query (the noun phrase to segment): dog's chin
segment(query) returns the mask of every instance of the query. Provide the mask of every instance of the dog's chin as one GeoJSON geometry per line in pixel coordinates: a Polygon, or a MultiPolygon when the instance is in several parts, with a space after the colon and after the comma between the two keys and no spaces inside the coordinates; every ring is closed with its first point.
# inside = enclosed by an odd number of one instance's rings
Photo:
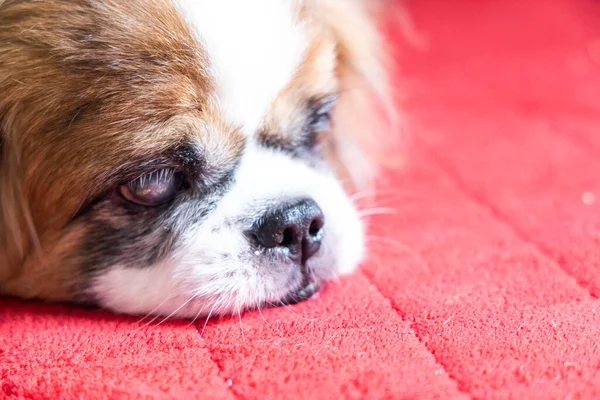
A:
{"type": "Polygon", "coordinates": [[[291,291],[285,298],[281,301],[283,305],[293,305],[307,300],[314,296],[321,289],[322,282],[315,280],[309,280],[303,281],[303,282],[299,289],[291,291]]]}

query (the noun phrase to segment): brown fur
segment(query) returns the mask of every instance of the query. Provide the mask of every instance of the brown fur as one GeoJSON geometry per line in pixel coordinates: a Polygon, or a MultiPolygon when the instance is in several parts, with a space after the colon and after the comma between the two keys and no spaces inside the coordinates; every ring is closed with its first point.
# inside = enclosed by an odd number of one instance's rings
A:
{"type": "MultiPolygon", "coordinates": [[[[73,275],[73,271],[61,267],[60,252],[46,236],[60,231],[85,203],[116,182],[107,182],[106,172],[120,168],[128,161],[164,150],[177,139],[172,135],[160,135],[174,115],[202,110],[210,84],[203,69],[206,64],[185,25],[167,1],[156,0],[110,1],[79,0],[75,1],[43,0],[34,2],[8,1],[3,4],[0,13],[0,90],[0,119],[4,140],[0,185],[0,246],[1,278],[22,275],[73,275]],[[38,250],[52,272],[45,274],[27,267],[38,250]],[[15,269],[20,265],[28,270],[19,274],[15,269]],[[40,248],[34,249],[38,235],[40,248]]],[[[64,292],[67,278],[41,280],[38,284],[51,287],[32,289],[27,292],[64,292]]]]}

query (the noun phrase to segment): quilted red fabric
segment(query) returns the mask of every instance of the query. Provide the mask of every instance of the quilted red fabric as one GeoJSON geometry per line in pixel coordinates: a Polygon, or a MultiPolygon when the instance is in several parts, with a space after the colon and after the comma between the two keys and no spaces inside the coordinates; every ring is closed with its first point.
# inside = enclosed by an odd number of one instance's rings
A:
{"type": "Polygon", "coordinates": [[[327,399],[332,398],[485,398],[600,399],[600,112],[600,3],[592,0],[534,0],[526,1],[414,0],[408,4],[423,40],[414,48],[404,42],[396,25],[389,29],[400,67],[396,81],[407,116],[407,164],[402,171],[388,171],[382,179],[379,206],[396,209],[392,214],[371,217],[371,255],[359,273],[327,288],[319,298],[296,306],[246,314],[241,321],[236,318],[205,322],[178,321],[146,325],[137,318],[116,316],[110,313],[0,299],[0,397],[32,399],[111,398],[327,399]]]}

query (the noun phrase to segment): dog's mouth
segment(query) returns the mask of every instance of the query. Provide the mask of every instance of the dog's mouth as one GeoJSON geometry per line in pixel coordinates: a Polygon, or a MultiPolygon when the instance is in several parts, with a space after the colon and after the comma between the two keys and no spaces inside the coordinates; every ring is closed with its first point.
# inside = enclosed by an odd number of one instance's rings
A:
{"type": "Polygon", "coordinates": [[[283,306],[294,305],[308,300],[316,295],[320,291],[323,286],[323,282],[316,280],[307,280],[305,279],[300,287],[294,290],[289,292],[286,296],[279,300],[275,302],[269,302],[260,306],[259,308],[275,308],[283,306]]]}
{"type": "Polygon", "coordinates": [[[307,280],[303,282],[302,286],[298,289],[289,293],[281,302],[285,305],[293,305],[307,300],[314,296],[321,288],[321,282],[317,281],[311,281],[307,280]]]}

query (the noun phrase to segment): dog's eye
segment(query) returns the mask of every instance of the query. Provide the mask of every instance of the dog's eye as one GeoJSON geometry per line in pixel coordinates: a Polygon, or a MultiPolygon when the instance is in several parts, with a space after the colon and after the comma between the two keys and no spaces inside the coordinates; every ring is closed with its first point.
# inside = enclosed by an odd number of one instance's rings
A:
{"type": "Polygon", "coordinates": [[[120,186],[119,191],[122,197],[131,202],[139,205],[151,207],[164,204],[172,200],[181,188],[183,184],[183,173],[171,168],[166,168],[149,173],[142,176],[127,184],[120,186]]]}
{"type": "Polygon", "coordinates": [[[337,96],[328,96],[328,97],[321,99],[315,103],[312,107],[314,111],[311,117],[310,124],[311,130],[314,132],[323,132],[331,130],[332,120],[332,113],[337,100],[337,96]]]}

